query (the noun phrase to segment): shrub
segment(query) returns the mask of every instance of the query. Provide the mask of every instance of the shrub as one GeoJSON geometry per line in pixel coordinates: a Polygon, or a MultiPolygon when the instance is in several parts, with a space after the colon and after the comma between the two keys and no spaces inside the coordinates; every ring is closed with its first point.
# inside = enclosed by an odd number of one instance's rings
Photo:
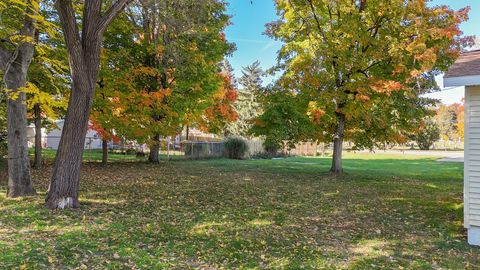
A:
{"type": "Polygon", "coordinates": [[[434,143],[435,141],[439,140],[440,136],[440,132],[438,127],[437,127],[435,123],[431,122],[427,122],[424,127],[422,127],[419,131],[414,137],[415,141],[417,142],[418,146],[421,150],[429,150],[434,143]]]}
{"type": "Polygon", "coordinates": [[[130,148],[126,150],[126,155],[136,155],[137,153],[136,149],[134,149],[130,148]]]}
{"type": "Polygon", "coordinates": [[[230,137],[232,138],[228,138],[224,141],[225,151],[226,157],[230,159],[243,159],[246,155],[248,151],[248,147],[247,143],[243,139],[235,137],[230,137]]]}
{"type": "Polygon", "coordinates": [[[265,150],[266,153],[271,156],[274,157],[278,155],[278,151],[281,149],[281,145],[278,143],[272,140],[267,139],[267,140],[264,141],[263,146],[265,150]]]}

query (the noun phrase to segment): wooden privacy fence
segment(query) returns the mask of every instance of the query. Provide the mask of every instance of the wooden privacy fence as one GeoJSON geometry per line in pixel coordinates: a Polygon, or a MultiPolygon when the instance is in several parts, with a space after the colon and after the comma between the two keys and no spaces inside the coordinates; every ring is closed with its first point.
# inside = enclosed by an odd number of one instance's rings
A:
{"type": "Polygon", "coordinates": [[[309,142],[302,142],[304,143],[299,143],[295,145],[295,148],[291,149],[287,148],[283,151],[289,155],[298,156],[313,156],[322,155],[326,152],[325,145],[321,144],[309,142]]]}
{"type": "Polygon", "coordinates": [[[261,140],[246,140],[246,142],[248,146],[248,156],[251,157],[262,153],[266,151],[265,150],[263,146],[263,141],[261,140]]]}
{"type": "MultiPolygon", "coordinates": [[[[223,142],[208,142],[190,141],[182,143],[182,152],[184,152],[186,158],[198,159],[207,158],[217,158],[225,156],[225,147],[223,142]]],[[[285,148],[282,152],[288,155],[299,156],[311,156],[324,155],[327,148],[324,144],[320,144],[308,142],[304,143],[299,143],[292,149],[285,148]]],[[[247,157],[253,157],[256,155],[264,153],[265,151],[262,140],[245,140],[248,146],[248,150],[247,157]]]]}
{"type": "MultiPolygon", "coordinates": [[[[325,144],[321,144],[309,142],[305,142],[301,143],[297,143],[294,148],[290,149],[287,147],[280,151],[288,155],[297,156],[312,156],[323,155],[328,148],[325,144]]],[[[252,156],[265,152],[263,145],[263,140],[247,140],[247,144],[249,147],[249,155],[252,156]]]]}
{"type": "Polygon", "coordinates": [[[183,142],[181,147],[185,155],[185,157],[194,159],[211,158],[219,158],[224,156],[225,148],[223,142],[183,142]]]}

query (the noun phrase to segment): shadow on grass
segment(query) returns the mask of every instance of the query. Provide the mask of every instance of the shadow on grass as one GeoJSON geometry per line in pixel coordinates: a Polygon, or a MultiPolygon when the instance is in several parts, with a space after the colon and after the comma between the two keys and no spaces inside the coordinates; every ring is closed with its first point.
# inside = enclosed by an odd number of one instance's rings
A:
{"type": "MultiPolygon", "coordinates": [[[[163,163],[159,166],[143,164],[111,164],[105,168],[88,163],[83,168],[81,208],[73,211],[51,212],[41,206],[43,195],[30,199],[10,200],[0,197],[1,221],[0,238],[0,268],[11,268],[23,264],[33,268],[60,268],[85,267],[90,269],[119,268],[213,269],[220,268],[338,269],[343,268],[352,269],[397,268],[401,266],[408,269],[455,268],[472,268],[480,263],[479,251],[465,244],[465,234],[462,228],[461,169],[460,164],[445,164],[426,158],[405,161],[392,158],[378,160],[347,158],[345,162],[346,174],[340,178],[328,176],[329,159],[290,158],[283,160],[236,161],[220,160],[163,163]]],[[[36,177],[44,188],[49,176],[38,172],[36,177]]]]}

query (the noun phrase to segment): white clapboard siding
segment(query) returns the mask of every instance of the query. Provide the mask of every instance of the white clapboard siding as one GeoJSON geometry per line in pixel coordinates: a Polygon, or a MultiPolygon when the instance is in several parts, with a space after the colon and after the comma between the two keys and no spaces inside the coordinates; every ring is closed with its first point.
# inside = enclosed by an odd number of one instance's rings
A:
{"type": "Polygon", "coordinates": [[[465,121],[465,179],[464,183],[465,217],[465,227],[468,228],[471,226],[480,226],[480,86],[466,86],[465,121]]]}
{"type": "Polygon", "coordinates": [[[469,186],[471,187],[469,188],[476,188],[480,189],[480,181],[471,181],[469,186]]]}

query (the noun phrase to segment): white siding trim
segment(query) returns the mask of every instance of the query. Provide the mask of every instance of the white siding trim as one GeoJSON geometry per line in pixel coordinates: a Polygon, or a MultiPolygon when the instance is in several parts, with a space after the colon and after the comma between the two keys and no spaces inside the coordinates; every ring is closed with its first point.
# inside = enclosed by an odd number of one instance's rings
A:
{"type": "Polygon", "coordinates": [[[465,151],[464,174],[464,226],[469,229],[473,226],[480,226],[480,86],[466,86],[465,93],[465,128],[464,132],[465,136],[465,151]]]}
{"type": "Polygon", "coordinates": [[[444,83],[444,87],[452,87],[471,86],[480,85],[480,75],[476,75],[472,76],[452,77],[444,78],[443,81],[444,83]]]}
{"type": "MultiPolygon", "coordinates": [[[[470,150],[469,152],[470,144],[470,133],[469,135],[470,127],[470,105],[471,93],[472,91],[467,91],[467,88],[471,88],[466,86],[465,91],[465,102],[464,113],[466,117],[464,119],[465,123],[464,124],[464,157],[465,155],[464,164],[464,228],[470,228],[469,219],[469,206],[470,208],[469,199],[469,189],[470,175],[469,171],[470,159],[470,150]]],[[[447,83],[445,79],[443,84],[447,83]]]]}

